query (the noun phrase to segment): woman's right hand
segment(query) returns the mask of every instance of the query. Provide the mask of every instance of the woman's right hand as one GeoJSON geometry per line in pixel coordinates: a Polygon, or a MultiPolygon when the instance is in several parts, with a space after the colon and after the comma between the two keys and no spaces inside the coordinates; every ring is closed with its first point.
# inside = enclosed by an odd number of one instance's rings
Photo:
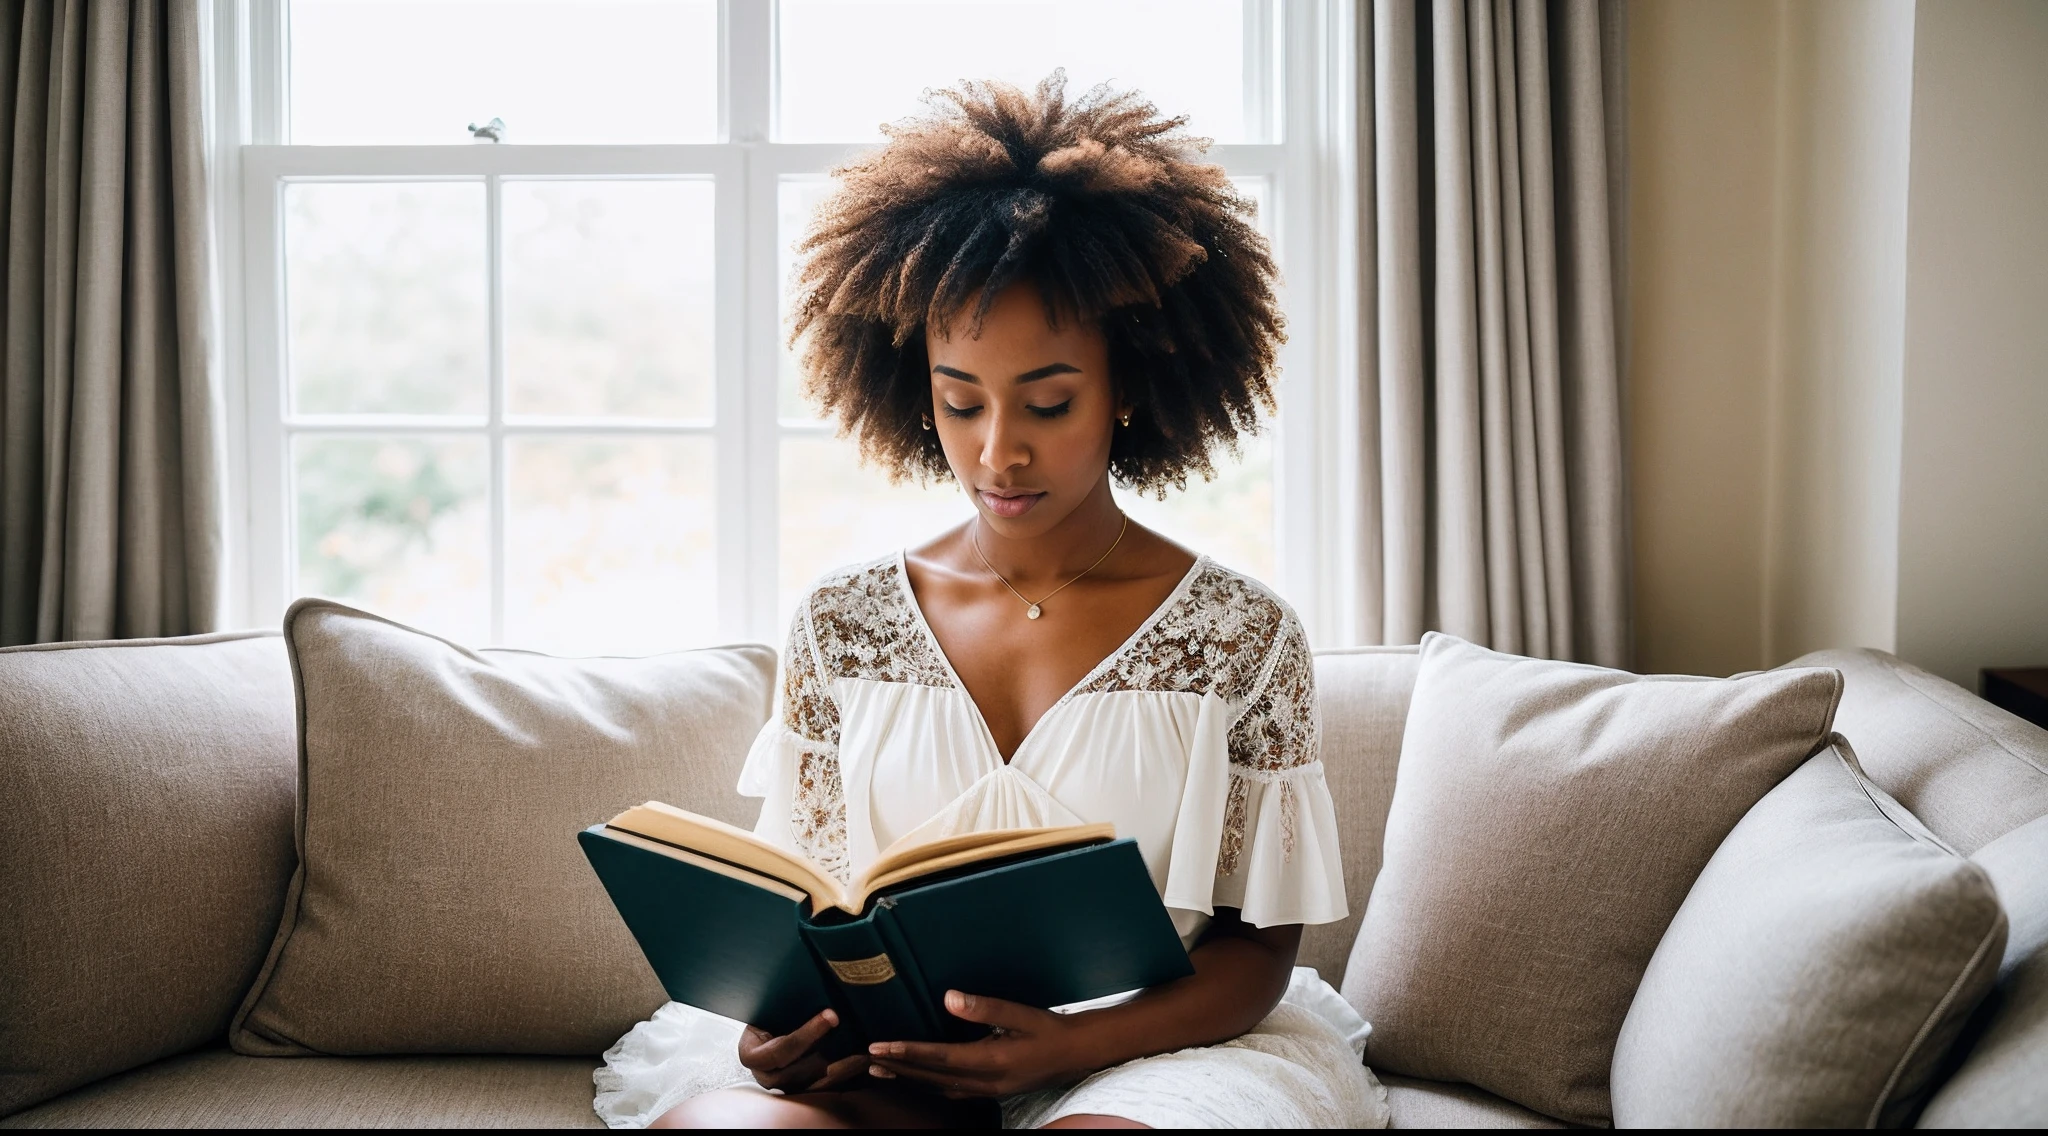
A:
{"type": "Polygon", "coordinates": [[[863,1078],[868,1066],[868,1056],[861,1052],[829,1064],[816,1049],[817,1043],[839,1023],[837,1012],[826,1008],[792,1033],[778,1037],[750,1024],[741,1034],[738,1046],[738,1058],[762,1087],[789,1093],[832,1090],[863,1078]]]}

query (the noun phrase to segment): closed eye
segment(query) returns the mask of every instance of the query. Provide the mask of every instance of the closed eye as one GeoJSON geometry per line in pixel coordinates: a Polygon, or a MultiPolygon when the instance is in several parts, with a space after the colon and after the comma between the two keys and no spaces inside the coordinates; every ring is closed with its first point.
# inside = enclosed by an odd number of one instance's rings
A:
{"type": "Polygon", "coordinates": [[[1055,405],[1043,407],[1035,406],[1026,407],[1036,416],[1043,419],[1052,419],[1068,414],[1073,401],[1070,399],[1055,405]]]}
{"type": "Polygon", "coordinates": [[[942,402],[942,411],[947,417],[962,419],[970,418],[978,414],[983,408],[979,406],[956,407],[948,403],[942,402]]]}

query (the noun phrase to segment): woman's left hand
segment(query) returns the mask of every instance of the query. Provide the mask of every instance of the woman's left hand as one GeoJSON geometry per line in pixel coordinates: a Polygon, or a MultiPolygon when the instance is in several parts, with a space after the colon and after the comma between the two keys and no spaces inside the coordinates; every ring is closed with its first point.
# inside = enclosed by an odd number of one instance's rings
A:
{"type": "Polygon", "coordinates": [[[993,1027],[991,1036],[967,1043],[877,1042],[869,1047],[871,1075],[885,1079],[896,1078],[925,1085],[950,1098],[999,1097],[1065,1083],[1096,1070],[1089,1068],[1077,1042],[1086,1028],[1081,1015],[1064,1015],[998,999],[947,991],[944,1005],[955,1017],[993,1027]]]}

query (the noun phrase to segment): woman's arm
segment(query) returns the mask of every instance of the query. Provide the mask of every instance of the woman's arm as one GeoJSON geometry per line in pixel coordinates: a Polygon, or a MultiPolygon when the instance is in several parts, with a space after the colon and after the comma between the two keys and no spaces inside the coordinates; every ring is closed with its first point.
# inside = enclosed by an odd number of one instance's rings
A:
{"type": "Polygon", "coordinates": [[[949,990],[946,1007],[957,1017],[995,1027],[991,1037],[967,1043],[880,1042],[870,1046],[871,1074],[925,1083],[950,1096],[1001,1096],[1064,1083],[1137,1058],[1220,1042],[1244,1034],[1271,1012],[1287,988],[1301,933],[1299,924],[1258,929],[1243,922],[1235,909],[1219,909],[1207,932],[1190,955],[1196,974],[1146,991],[1128,1002],[1097,1010],[1064,1015],[1001,1000],[949,990]]]}

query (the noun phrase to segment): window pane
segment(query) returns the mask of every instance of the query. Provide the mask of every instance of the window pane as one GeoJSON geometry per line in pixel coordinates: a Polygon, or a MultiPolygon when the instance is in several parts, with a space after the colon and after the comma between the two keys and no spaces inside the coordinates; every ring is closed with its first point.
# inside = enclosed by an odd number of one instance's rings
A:
{"type": "Polygon", "coordinates": [[[1274,526],[1271,429],[1243,443],[1240,460],[1218,454],[1216,479],[1207,483],[1192,477],[1185,491],[1171,491],[1164,502],[1120,491],[1119,500],[1135,521],[1145,524],[1197,552],[1206,553],[1224,565],[1243,571],[1266,583],[1277,586],[1274,552],[1276,533],[1274,526]]]}
{"type": "MultiPolygon", "coordinates": [[[[804,237],[816,208],[837,184],[824,176],[788,176],[778,182],[778,266],[780,327],[788,333],[793,281],[797,255],[795,245],[804,237]]],[[[783,419],[809,420],[817,417],[817,409],[805,401],[800,393],[800,376],[796,353],[786,342],[778,354],[778,413],[783,419]]]]}
{"type": "Polygon", "coordinates": [[[293,408],[299,413],[485,413],[488,358],[485,193],[482,182],[406,182],[402,183],[296,183],[285,190],[285,264],[289,377],[293,408]]]}
{"type": "Polygon", "coordinates": [[[655,438],[515,438],[508,442],[508,488],[506,642],[525,648],[572,654],[644,654],[701,645],[714,639],[717,629],[714,478],[710,439],[701,437],[655,438]]]}
{"type": "Polygon", "coordinates": [[[488,556],[488,454],[482,437],[380,438],[298,437],[292,447],[298,592],[330,596],[470,644],[488,640],[490,614],[488,556]]]}
{"type": "Polygon", "coordinates": [[[824,572],[919,544],[971,515],[972,507],[952,482],[922,487],[913,483],[891,486],[880,472],[859,464],[853,442],[823,434],[785,435],[781,442],[779,463],[780,547],[778,612],[785,623],[808,587],[824,572]]]}
{"type": "Polygon", "coordinates": [[[1105,80],[1142,91],[1169,115],[1188,114],[1192,132],[1224,142],[1265,141],[1257,120],[1262,101],[1248,98],[1245,5],[1252,0],[781,0],[779,11],[779,137],[785,141],[855,141],[879,138],[878,124],[918,112],[921,90],[952,85],[964,78],[1006,80],[1028,88],[1057,67],[1067,68],[1071,93],[1105,80]]]}
{"type": "Polygon", "coordinates": [[[290,141],[300,144],[458,144],[472,141],[466,126],[502,117],[514,143],[708,142],[717,140],[717,3],[706,0],[292,0],[290,10],[290,141]]]}
{"type": "Polygon", "coordinates": [[[509,410],[520,415],[621,415],[657,418],[708,418],[713,409],[713,184],[707,180],[669,181],[507,181],[502,188],[509,410]]]}

